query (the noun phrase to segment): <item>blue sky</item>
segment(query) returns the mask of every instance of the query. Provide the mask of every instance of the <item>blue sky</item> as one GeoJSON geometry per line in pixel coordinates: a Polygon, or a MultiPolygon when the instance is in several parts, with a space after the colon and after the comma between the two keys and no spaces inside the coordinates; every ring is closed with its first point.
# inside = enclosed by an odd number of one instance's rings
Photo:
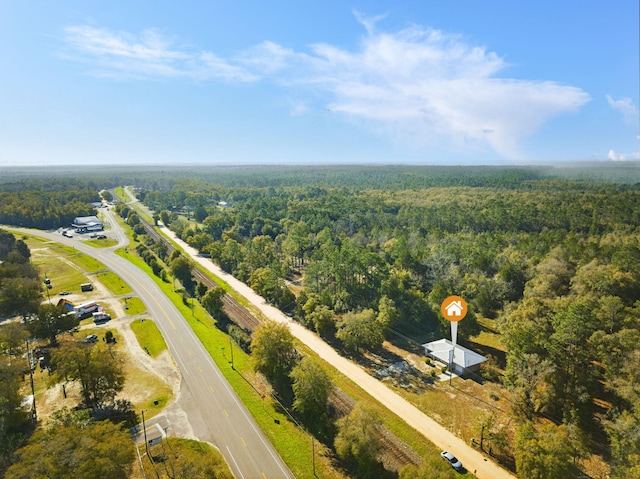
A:
{"type": "Polygon", "coordinates": [[[0,3],[0,165],[190,163],[255,164],[267,163],[502,164],[543,163],[589,160],[638,160],[639,156],[639,2],[635,0],[558,0],[518,1],[509,0],[285,1],[92,1],[8,0],[0,3]]]}

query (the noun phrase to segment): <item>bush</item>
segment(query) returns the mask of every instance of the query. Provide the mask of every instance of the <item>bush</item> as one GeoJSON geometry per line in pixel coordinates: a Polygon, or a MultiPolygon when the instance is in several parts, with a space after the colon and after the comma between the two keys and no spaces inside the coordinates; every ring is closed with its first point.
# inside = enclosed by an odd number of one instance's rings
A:
{"type": "Polygon", "coordinates": [[[229,324],[228,329],[229,334],[234,342],[243,350],[246,352],[249,352],[249,348],[251,341],[251,337],[241,328],[234,324],[229,324]]]}

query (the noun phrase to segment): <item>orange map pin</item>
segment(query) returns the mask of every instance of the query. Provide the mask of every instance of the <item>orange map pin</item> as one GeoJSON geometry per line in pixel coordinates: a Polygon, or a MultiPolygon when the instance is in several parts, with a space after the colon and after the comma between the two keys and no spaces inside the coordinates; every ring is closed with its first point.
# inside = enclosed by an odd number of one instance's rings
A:
{"type": "Polygon", "coordinates": [[[442,302],[441,306],[441,310],[443,317],[449,321],[453,322],[457,322],[464,318],[467,312],[467,304],[464,299],[458,296],[449,296],[442,302]]]}

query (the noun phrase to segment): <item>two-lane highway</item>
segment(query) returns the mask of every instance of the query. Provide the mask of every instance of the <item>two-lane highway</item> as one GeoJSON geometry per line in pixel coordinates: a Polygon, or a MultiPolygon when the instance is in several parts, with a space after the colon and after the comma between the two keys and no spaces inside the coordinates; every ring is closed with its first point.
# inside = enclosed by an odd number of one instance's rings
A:
{"type": "MultiPolygon", "coordinates": [[[[32,235],[42,237],[71,246],[84,253],[97,259],[128,283],[144,303],[160,329],[183,376],[182,388],[187,388],[191,407],[184,410],[197,438],[216,445],[223,454],[236,478],[241,479],[293,479],[293,475],[235,393],[181,314],[150,277],[141,270],[116,254],[110,249],[98,249],[55,233],[47,233],[35,230],[11,228],[32,235]]],[[[111,227],[118,230],[117,222],[111,221],[111,227]]]]}

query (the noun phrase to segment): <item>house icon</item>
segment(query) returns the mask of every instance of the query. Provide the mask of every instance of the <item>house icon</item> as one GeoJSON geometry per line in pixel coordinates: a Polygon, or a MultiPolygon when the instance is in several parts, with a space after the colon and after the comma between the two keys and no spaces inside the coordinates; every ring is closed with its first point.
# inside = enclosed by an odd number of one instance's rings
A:
{"type": "Polygon", "coordinates": [[[446,306],[445,309],[447,313],[447,316],[452,317],[460,317],[464,308],[463,307],[461,301],[457,300],[459,301],[453,301],[446,306]]]}

